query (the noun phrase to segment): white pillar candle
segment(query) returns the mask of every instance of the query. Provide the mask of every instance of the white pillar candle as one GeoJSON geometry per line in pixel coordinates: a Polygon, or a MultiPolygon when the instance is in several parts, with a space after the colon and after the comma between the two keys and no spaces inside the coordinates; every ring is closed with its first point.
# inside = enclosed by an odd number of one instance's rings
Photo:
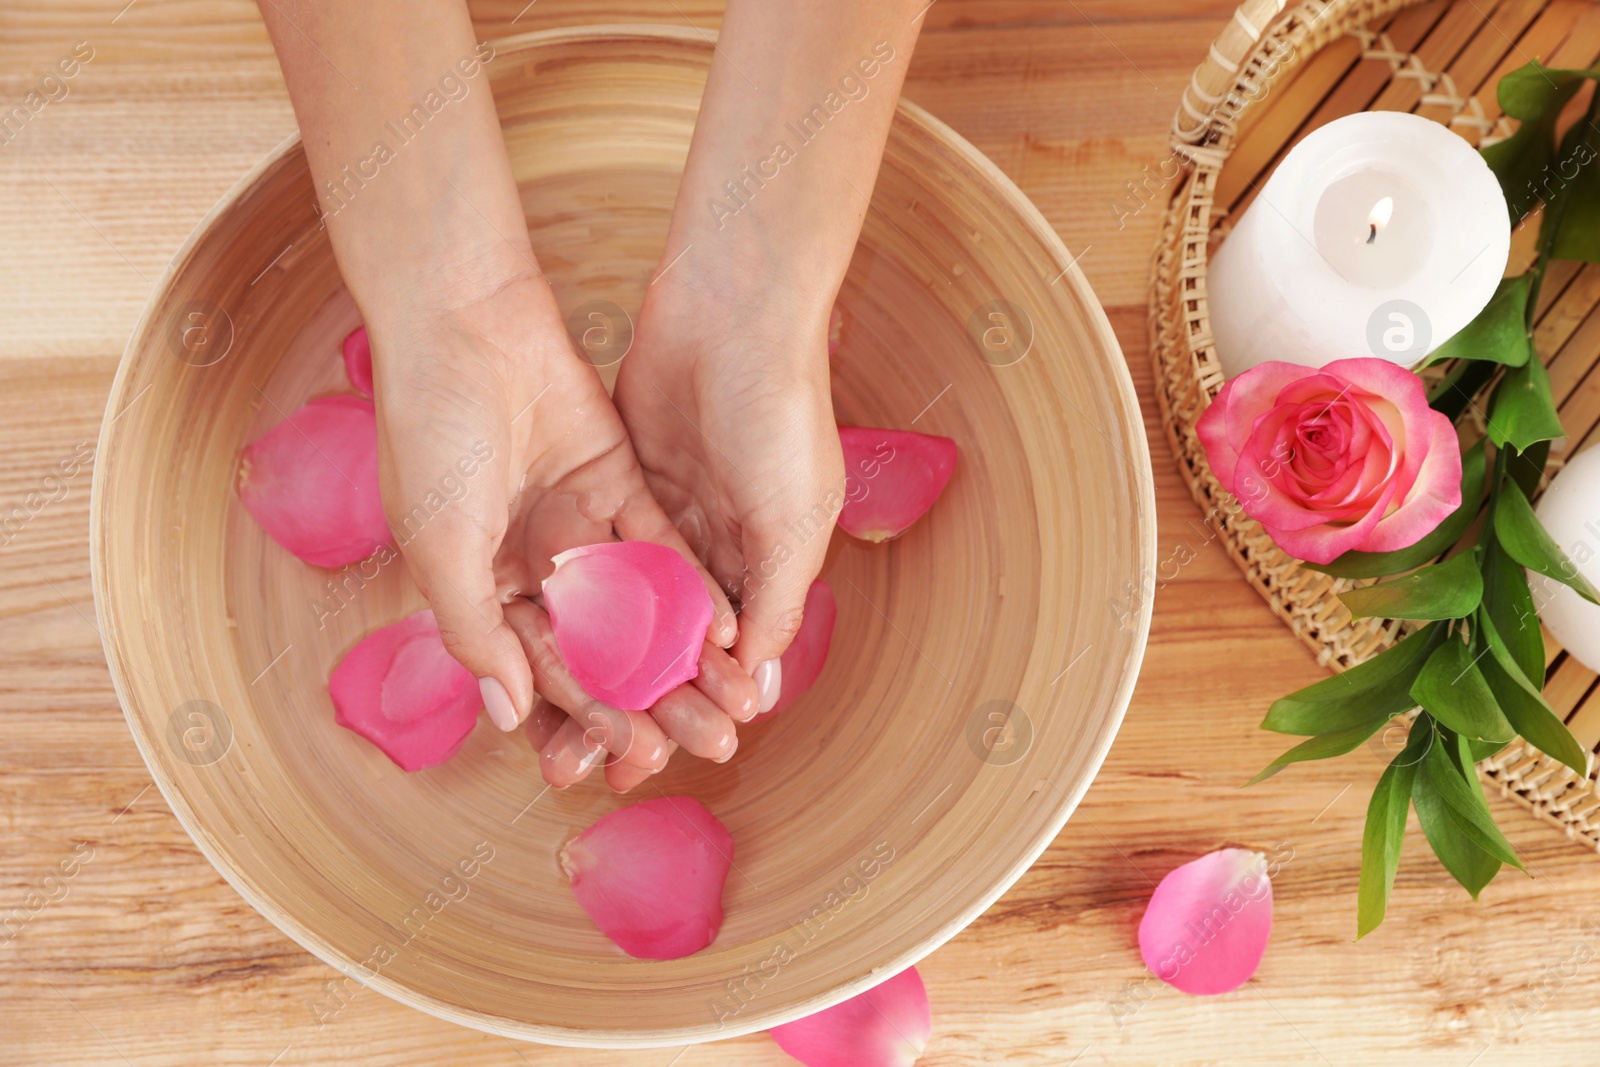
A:
{"type": "MultiPolygon", "coordinates": [[[[1590,447],[1568,461],[1544,492],[1535,511],[1552,539],[1561,547],[1582,575],[1593,585],[1600,589],[1600,447],[1590,447]]],[[[1591,671],[1600,671],[1600,607],[1585,600],[1566,585],[1531,571],[1528,576],[1538,612],[1547,630],[1570,654],[1591,671]]]]}
{"type": "Polygon", "coordinates": [[[1209,315],[1219,359],[1227,378],[1265,361],[1280,360],[1315,367],[1343,358],[1378,356],[1409,368],[1470,322],[1491,298],[1503,274],[1510,248],[1509,213],[1497,180],[1476,150],[1445,126],[1404,112],[1366,112],[1343,117],[1311,133],[1288,154],[1216,253],[1208,270],[1209,315]]]}

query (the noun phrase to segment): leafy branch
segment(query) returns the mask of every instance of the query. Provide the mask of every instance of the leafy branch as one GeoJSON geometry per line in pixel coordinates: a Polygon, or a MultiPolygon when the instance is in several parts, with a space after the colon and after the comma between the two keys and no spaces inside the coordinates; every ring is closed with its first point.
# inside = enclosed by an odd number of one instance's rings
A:
{"type": "Polygon", "coordinates": [[[1368,805],[1358,900],[1358,938],[1381,924],[1396,873],[1409,810],[1414,808],[1426,840],[1445,868],[1475,898],[1504,865],[1523,867],[1494,822],[1474,768],[1519,736],[1583,776],[1590,757],[1544,698],[1545,653],[1528,571],[1568,585],[1593,603],[1600,597],[1545,531],[1528,500],[1541,480],[1551,441],[1564,435],[1547,373],[1534,345],[1534,323],[1549,263],[1561,259],[1600,262],[1600,90],[1593,93],[1584,117],[1558,138],[1560,114],[1586,83],[1600,80],[1600,70],[1551,69],[1534,62],[1503,77],[1497,91],[1503,112],[1520,122],[1515,134],[1481,151],[1504,191],[1514,226],[1542,205],[1536,258],[1526,273],[1505,279],[1483,312],[1427,361],[1453,364],[1429,397],[1431,406],[1456,421],[1472,407],[1483,416],[1487,434],[1462,453],[1461,506],[1418,544],[1390,553],[1346,553],[1326,565],[1303,564],[1338,578],[1385,580],[1340,594],[1353,617],[1379,617],[1426,623],[1386,651],[1352,669],[1275,701],[1261,727],[1306,738],[1263,770],[1251,785],[1296,762],[1340,756],[1360,746],[1396,717],[1416,711],[1405,747],[1387,766],[1368,805]]]}

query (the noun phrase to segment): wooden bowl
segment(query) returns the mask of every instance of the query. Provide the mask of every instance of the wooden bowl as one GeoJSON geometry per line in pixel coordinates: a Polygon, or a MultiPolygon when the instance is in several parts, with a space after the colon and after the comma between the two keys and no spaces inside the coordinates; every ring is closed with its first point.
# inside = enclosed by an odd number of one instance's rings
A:
{"type": "MultiPolygon", "coordinates": [[[[1155,535],[1149,456],[1134,392],[1107,319],[1045,219],[991,163],[937,120],[902,102],[842,301],[848,320],[834,385],[840,421],[949,434],[960,446],[959,470],[933,512],[896,543],[868,547],[838,536],[825,573],[838,592],[839,616],[831,660],[816,687],[789,711],[745,732],[736,759],[721,767],[681,756],[651,786],[697,797],[727,825],[737,845],[720,936],[706,951],[672,962],[632,960],[606,940],[578,908],[555,859],[561,843],[624,803],[597,782],[546,793],[526,738],[482,723],[451,763],[409,775],[334,721],[325,679],[359,636],[421,605],[401,563],[326,572],[294,560],[255,527],[232,492],[240,448],[313,395],[345,390],[336,342],[357,320],[313,207],[314,193],[299,142],[289,141],[226,195],[174,260],[136,327],[111,395],[95,471],[92,540],[95,590],[110,668],[135,739],[168,803],[212,863],[266,918],[339,971],[309,1018],[331,1019],[365,984],[440,1017],[519,1039],[592,1047],[663,1046],[752,1032],[823,1009],[917,961],[971,922],[1021,875],[1060,829],[1102,762],[1131,694],[1148,627],[1155,535]]],[[[489,70],[535,244],[565,310],[599,299],[635,310],[659,256],[712,48],[698,33],[657,27],[554,30],[501,41],[489,70]]]]}

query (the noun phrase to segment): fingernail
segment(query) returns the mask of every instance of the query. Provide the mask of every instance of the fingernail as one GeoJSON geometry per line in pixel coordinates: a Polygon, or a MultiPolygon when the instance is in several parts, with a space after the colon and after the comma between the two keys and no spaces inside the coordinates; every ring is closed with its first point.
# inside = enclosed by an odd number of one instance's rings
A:
{"type": "Polygon", "coordinates": [[[781,660],[771,659],[758,664],[752,677],[757,685],[761,712],[768,712],[776,705],[781,689],[781,660]]]}
{"type": "Polygon", "coordinates": [[[479,679],[481,696],[487,713],[494,725],[503,731],[513,731],[517,725],[516,713],[508,693],[502,683],[492,676],[487,676],[479,679]]]}

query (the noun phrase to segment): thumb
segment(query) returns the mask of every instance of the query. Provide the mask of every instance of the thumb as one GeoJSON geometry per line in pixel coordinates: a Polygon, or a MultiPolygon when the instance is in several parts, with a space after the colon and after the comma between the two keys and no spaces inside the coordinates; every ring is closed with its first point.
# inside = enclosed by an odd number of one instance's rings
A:
{"type": "Polygon", "coordinates": [[[762,713],[775,706],[782,688],[781,656],[790,645],[802,624],[804,604],[809,587],[821,568],[827,540],[819,537],[821,553],[814,548],[797,551],[781,537],[747,540],[737,641],[731,651],[735,659],[756,681],[762,713]]]}
{"type": "Polygon", "coordinates": [[[498,540],[465,516],[457,517],[447,511],[438,515],[407,543],[402,540],[401,550],[416,580],[433,609],[446,650],[478,679],[485,708],[492,722],[503,731],[513,730],[531,711],[535,695],[531,668],[515,633],[506,622],[493,569],[493,557],[498,540]]]}

